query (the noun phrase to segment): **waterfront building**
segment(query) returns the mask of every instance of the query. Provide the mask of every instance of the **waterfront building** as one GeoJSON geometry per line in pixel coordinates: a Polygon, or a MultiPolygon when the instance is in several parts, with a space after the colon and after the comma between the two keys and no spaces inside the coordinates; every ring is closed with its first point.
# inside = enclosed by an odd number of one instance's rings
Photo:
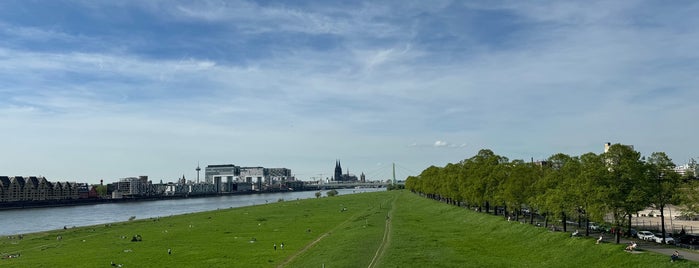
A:
{"type": "Polygon", "coordinates": [[[79,186],[77,183],[61,182],[52,183],[44,177],[38,177],[32,176],[28,177],[16,176],[11,177],[7,176],[0,176],[0,202],[46,201],[47,200],[54,200],[79,199],[79,186]]]}
{"type": "Polygon", "coordinates": [[[115,183],[114,191],[112,191],[112,198],[131,197],[149,196],[157,194],[154,187],[153,188],[152,182],[148,180],[148,176],[141,176],[137,177],[130,177],[121,179],[115,183]]]}
{"type": "Polygon", "coordinates": [[[253,184],[252,185],[253,190],[260,191],[262,188],[263,184],[269,184],[265,177],[264,167],[240,167],[240,179],[247,183],[253,184]]]}
{"type": "Polygon", "coordinates": [[[266,168],[258,166],[256,167],[242,167],[231,164],[225,164],[221,165],[208,165],[205,169],[205,183],[214,185],[214,192],[221,193],[253,190],[260,191],[267,187],[276,187],[275,184],[281,188],[282,183],[295,180],[290,169],[284,168],[266,168]]]}
{"type": "Polygon", "coordinates": [[[681,176],[691,176],[689,175],[696,177],[699,173],[699,166],[696,161],[694,158],[690,159],[688,163],[683,165],[679,165],[674,168],[675,172],[676,172],[681,176]]]}
{"type": "Polygon", "coordinates": [[[293,180],[293,177],[291,173],[291,170],[286,168],[266,168],[265,175],[269,177],[273,181],[282,181],[293,180]]]}
{"type": "Polygon", "coordinates": [[[218,177],[219,181],[226,181],[230,177],[231,179],[239,177],[240,171],[240,167],[232,164],[225,164],[221,165],[208,165],[205,169],[205,183],[212,184],[215,182],[215,178],[218,177]]]}
{"type": "Polygon", "coordinates": [[[172,182],[164,185],[163,194],[165,196],[182,196],[187,195],[189,189],[188,188],[186,183],[172,183],[172,182]]]}

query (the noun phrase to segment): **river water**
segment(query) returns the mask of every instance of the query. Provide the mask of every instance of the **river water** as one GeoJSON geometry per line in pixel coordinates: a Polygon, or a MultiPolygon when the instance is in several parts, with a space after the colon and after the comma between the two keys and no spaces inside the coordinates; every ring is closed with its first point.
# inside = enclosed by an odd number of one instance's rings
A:
{"type": "MultiPolygon", "coordinates": [[[[138,219],[169,216],[228,208],[249,206],[274,202],[278,202],[280,199],[291,200],[315,198],[315,191],[268,193],[241,195],[230,195],[224,196],[166,200],[113,203],[60,207],[23,209],[0,211],[0,235],[12,235],[39,232],[60,229],[64,227],[85,226],[127,221],[130,217],[134,216],[138,219]]],[[[338,189],[339,195],[369,192],[385,191],[385,188],[364,188],[360,189],[338,189]]],[[[322,191],[324,197],[326,191],[322,191]]]]}

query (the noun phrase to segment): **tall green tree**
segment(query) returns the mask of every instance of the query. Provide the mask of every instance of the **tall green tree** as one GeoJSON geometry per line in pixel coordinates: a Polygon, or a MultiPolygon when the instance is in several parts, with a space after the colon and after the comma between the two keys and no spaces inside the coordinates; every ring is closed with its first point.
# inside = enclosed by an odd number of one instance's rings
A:
{"type": "Polygon", "coordinates": [[[572,211],[573,205],[571,201],[571,186],[569,180],[576,175],[575,171],[578,165],[576,160],[568,155],[560,153],[548,158],[544,167],[544,175],[537,183],[536,187],[537,191],[537,197],[533,200],[537,205],[544,209],[547,220],[549,214],[556,215],[560,215],[564,231],[567,231],[567,224],[568,212],[572,211]]]}
{"type": "MultiPolygon", "coordinates": [[[[663,152],[654,152],[647,160],[646,174],[649,185],[652,185],[656,187],[649,187],[650,192],[649,195],[654,207],[660,210],[661,216],[661,230],[664,235],[666,232],[664,210],[667,204],[676,203],[680,200],[676,190],[680,184],[680,176],[674,170],[675,165],[669,157],[663,152]]],[[[662,241],[665,244],[665,237],[663,234],[662,241]]]]}
{"type": "Polygon", "coordinates": [[[527,204],[528,197],[533,194],[533,189],[532,185],[535,183],[538,174],[536,172],[537,167],[532,163],[528,163],[521,160],[514,160],[507,165],[508,178],[500,184],[500,197],[510,209],[514,212],[515,220],[519,220],[519,217],[521,208],[527,204]]]}
{"type": "Polygon", "coordinates": [[[482,149],[474,156],[466,160],[464,164],[469,172],[468,184],[471,188],[469,194],[474,201],[485,206],[486,213],[488,213],[490,208],[491,202],[495,202],[496,191],[501,180],[501,175],[498,170],[500,163],[506,163],[508,159],[495,154],[494,152],[488,149],[482,149]]]}
{"type": "Polygon", "coordinates": [[[446,198],[447,202],[451,204],[458,204],[461,202],[462,198],[459,192],[459,173],[462,171],[460,162],[456,164],[448,163],[442,170],[443,175],[440,181],[441,194],[446,198]]]}
{"type": "Polygon", "coordinates": [[[580,171],[574,183],[578,186],[573,190],[575,199],[584,213],[585,217],[586,235],[589,235],[589,228],[590,220],[603,221],[606,213],[604,196],[603,194],[606,186],[604,185],[605,177],[609,175],[607,169],[601,156],[593,153],[586,153],[580,157],[580,171]]]}
{"type": "Polygon", "coordinates": [[[696,218],[699,213],[699,180],[684,180],[681,187],[678,187],[679,202],[681,203],[680,210],[683,216],[690,218],[696,218]]]}
{"type": "MultiPolygon", "coordinates": [[[[629,146],[618,144],[613,144],[603,156],[603,160],[610,175],[605,177],[605,197],[608,207],[614,218],[615,229],[620,230],[625,224],[630,233],[632,215],[641,210],[651,205],[646,187],[647,183],[645,171],[645,164],[641,159],[641,154],[629,146]]],[[[620,242],[620,231],[615,232],[616,244],[620,242]]]]}

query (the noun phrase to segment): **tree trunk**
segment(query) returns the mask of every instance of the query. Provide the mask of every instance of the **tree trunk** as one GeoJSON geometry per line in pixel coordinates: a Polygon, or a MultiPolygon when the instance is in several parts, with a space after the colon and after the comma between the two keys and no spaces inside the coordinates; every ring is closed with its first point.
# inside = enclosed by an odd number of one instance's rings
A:
{"type": "Polygon", "coordinates": [[[586,233],[585,231],[585,236],[589,236],[589,231],[590,229],[589,224],[590,222],[588,217],[585,217],[585,227],[586,233]]]}
{"type": "Polygon", "coordinates": [[[566,216],[565,212],[562,212],[562,220],[563,228],[563,232],[567,232],[567,223],[566,216]]]}
{"type": "Polygon", "coordinates": [[[487,200],[485,203],[485,212],[486,214],[489,213],[489,207],[490,209],[489,203],[487,200]]]}
{"type": "Polygon", "coordinates": [[[662,244],[666,244],[665,236],[666,232],[665,226],[664,215],[664,205],[662,205],[660,206],[661,218],[661,226],[662,240],[662,244]]]}
{"type": "Polygon", "coordinates": [[[627,236],[631,236],[631,227],[632,215],[630,212],[628,215],[627,232],[627,236]]]}

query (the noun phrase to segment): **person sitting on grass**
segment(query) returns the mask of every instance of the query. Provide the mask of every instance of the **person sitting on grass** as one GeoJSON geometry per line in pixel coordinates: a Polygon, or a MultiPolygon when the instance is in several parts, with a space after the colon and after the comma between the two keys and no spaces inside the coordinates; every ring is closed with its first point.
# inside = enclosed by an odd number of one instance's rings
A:
{"type": "Polygon", "coordinates": [[[603,235],[601,233],[599,237],[596,241],[596,244],[600,244],[603,239],[603,235]]]}
{"type": "Polygon", "coordinates": [[[671,256],[671,262],[673,262],[678,259],[680,258],[679,252],[678,251],[674,251],[674,252],[671,256]]]}
{"type": "Polygon", "coordinates": [[[635,242],[631,242],[625,249],[625,250],[630,251],[634,251],[637,245],[635,242]]]}
{"type": "Polygon", "coordinates": [[[579,236],[579,231],[576,229],[571,235],[571,237],[575,237],[579,236]]]}

